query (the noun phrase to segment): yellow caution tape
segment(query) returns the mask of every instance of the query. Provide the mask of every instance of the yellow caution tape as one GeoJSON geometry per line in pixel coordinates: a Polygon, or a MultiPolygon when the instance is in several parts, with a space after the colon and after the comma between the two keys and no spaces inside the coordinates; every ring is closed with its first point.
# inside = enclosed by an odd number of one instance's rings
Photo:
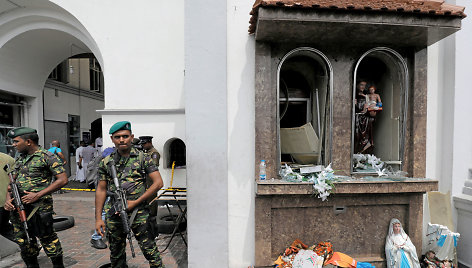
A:
{"type": "Polygon", "coordinates": [[[166,188],[168,189],[164,189],[162,190],[171,191],[184,192],[188,191],[185,189],[171,188],[166,188]]]}
{"type": "Polygon", "coordinates": [[[95,189],[82,189],[66,188],[61,188],[62,190],[75,191],[84,191],[91,192],[95,192],[95,189]]]}

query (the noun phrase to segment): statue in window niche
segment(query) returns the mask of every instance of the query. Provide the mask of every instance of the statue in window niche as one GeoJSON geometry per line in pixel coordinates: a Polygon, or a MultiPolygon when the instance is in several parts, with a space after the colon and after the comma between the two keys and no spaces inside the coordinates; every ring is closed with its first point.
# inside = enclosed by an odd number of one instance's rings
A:
{"type": "Polygon", "coordinates": [[[373,119],[367,113],[367,97],[365,93],[367,82],[364,80],[360,80],[356,86],[355,103],[355,126],[354,149],[356,154],[364,153],[368,153],[372,150],[371,137],[372,133],[373,119]]]}
{"type": "Polygon", "coordinates": [[[387,260],[387,268],[420,268],[420,266],[416,251],[416,249],[408,235],[405,233],[399,220],[394,218],[390,221],[389,230],[386,239],[385,251],[387,260]]]}
{"type": "Polygon", "coordinates": [[[376,86],[370,86],[367,95],[365,91],[367,82],[361,79],[356,88],[355,111],[355,153],[360,154],[367,153],[372,154],[374,143],[373,128],[377,112],[382,111],[382,104],[380,95],[376,93],[376,86]]]}

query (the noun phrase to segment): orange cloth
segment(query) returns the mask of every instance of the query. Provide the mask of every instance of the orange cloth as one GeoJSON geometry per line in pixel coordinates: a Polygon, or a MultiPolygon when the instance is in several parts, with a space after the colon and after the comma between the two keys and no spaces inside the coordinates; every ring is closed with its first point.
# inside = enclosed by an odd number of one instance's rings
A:
{"type": "Polygon", "coordinates": [[[330,260],[327,261],[326,264],[330,264],[341,267],[348,268],[356,268],[357,266],[357,261],[355,260],[351,257],[343,253],[338,252],[334,252],[333,255],[330,260]]]}
{"type": "Polygon", "coordinates": [[[327,261],[330,260],[333,254],[332,244],[329,242],[319,242],[314,249],[314,251],[317,255],[325,258],[324,266],[325,264],[326,266],[327,261]]]}
{"type": "Polygon", "coordinates": [[[282,256],[279,256],[275,262],[274,261],[274,265],[282,265],[286,263],[282,260],[282,256]]]}
{"type": "Polygon", "coordinates": [[[300,249],[306,249],[309,247],[306,245],[298,239],[297,239],[292,243],[291,247],[296,247],[300,249]]]}
{"type": "Polygon", "coordinates": [[[296,239],[291,245],[290,247],[285,250],[284,255],[287,256],[294,253],[299,253],[297,252],[301,249],[306,249],[309,247],[306,245],[298,239],[296,239]]]}

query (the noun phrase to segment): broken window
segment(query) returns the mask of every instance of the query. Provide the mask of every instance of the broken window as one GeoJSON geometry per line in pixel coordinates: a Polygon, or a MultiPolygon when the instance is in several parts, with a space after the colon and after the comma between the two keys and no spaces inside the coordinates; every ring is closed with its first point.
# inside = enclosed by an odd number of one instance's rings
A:
{"type": "Polygon", "coordinates": [[[331,67],[326,57],[320,51],[310,48],[298,48],[288,53],[280,63],[278,73],[278,96],[279,140],[280,162],[285,163],[324,165],[329,164],[332,122],[331,117],[331,86],[331,67]]]}
{"type": "Polygon", "coordinates": [[[382,169],[387,167],[393,171],[402,170],[406,125],[408,86],[408,73],[406,63],[399,53],[391,49],[385,48],[375,48],[365,53],[359,60],[356,66],[354,75],[355,79],[353,88],[352,139],[352,172],[375,173],[375,165],[367,163],[367,155],[374,155],[384,163],[382,169]]]}

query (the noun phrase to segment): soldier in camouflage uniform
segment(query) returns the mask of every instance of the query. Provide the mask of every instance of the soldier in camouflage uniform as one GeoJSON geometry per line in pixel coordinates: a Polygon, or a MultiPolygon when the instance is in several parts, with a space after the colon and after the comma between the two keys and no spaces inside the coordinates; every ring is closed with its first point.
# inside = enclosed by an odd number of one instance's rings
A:
{"type": "MultiPolygon", "coordinates": [[[[155,165],[159,167],[160,154],[159,153],[154,147],[152,143],[152,136],[140,136],[139,139],[139,144],[145,153],[149,155],[151,158],[155,165]]],[[[157,195],[152,195],[146,202],[151,203],[150,208],[150,215],[152,216],[156,216],[158,207],[157,202],[152,202],[157,195]]],[[[148,188],[152,183],[151,179],[147,176],[146,180],[146,184],[148,188]]],[[[157,232],[155,235],[158,236],[157,232]]]]}
{"type": "Polygon", "coordinates": [[[126,121],[115,123],[110,129],[111,139],[117,149],[107,158],[105,158],[100,162],[99,169],[100,180],[97,187],[95,204],[96,208],[96,223],[95,227],[98,234],[104,235],[102,230],[106,230],[110,250],[110,258],[112,267],[127,267],[126,260],[126,236],[123,231],[121,219],[118,214],[111,215],[107,212],[106,219],[106,229],[105,224],[101,217],[102,209],[109,210],[112,202],[107,202],[104,209],[103,205],[106,198],[107,189],[112,191],[116,189],[107,163],[111,157],[115,161],[117,176],[121,183],[123,189],[126,190],[129,215],[136,209],[137,213],[135,218],[131,225],[132,230],[146,259],[149,261],[150,267],[164,267],[156,244],[151,234],[148,220],[149,216],[149,210],[146,200],[157,192],[164,185],[157,166],[152,161],[150,157],[142,153],[140,154],[138,150],[132,147],[131,142],[135,136],[131,133],[131,124],[126,121]],[[145,180],[146,173],[153,182],[150,187],[146,189],[145,180]]]}
{"type": "Polygon", "coordinates": [[[154,147],[152,143],[152,136],[139,136],[140,144],[142,147],[145,153],[149,154],[154,163],[158,166],[159,166],[160,155],[158,151],[154,147]]]}
{"type": "MultiPolygon", "coordinates": [[[[60,241],[53,229],[53,200],[51,194],[66,185],[68,181],[65,171],[60,159],[55,155],[49,152],[38,145],[38,136],[35,130],[30,128],[22,127],[11,130],[7,135],[13,139],[13,145],[20,154],[16,160],[13,169],[13,175],[16,179],[22,201],[25,207],[26,215],[32,217],[27,221],[29,230],[28,231],[31,241],[27,241],[26,234],[20,221],[18,211],[11,213],[10,217],[14,230],[14,238],[21,250],[21,256],[28,267],[39,267],[37,258],[40,249],[35,238],[39,238],[41,244],[45,252],[52,262],[54,267],[64,267],[63,260],[63,253],[60,241]],[[51,183],[52,175],[56,178],[55,182],[51,183]]],[[[15,209],[11,195],[7,194],[4,208],[10,211],[15,209]]]]}

